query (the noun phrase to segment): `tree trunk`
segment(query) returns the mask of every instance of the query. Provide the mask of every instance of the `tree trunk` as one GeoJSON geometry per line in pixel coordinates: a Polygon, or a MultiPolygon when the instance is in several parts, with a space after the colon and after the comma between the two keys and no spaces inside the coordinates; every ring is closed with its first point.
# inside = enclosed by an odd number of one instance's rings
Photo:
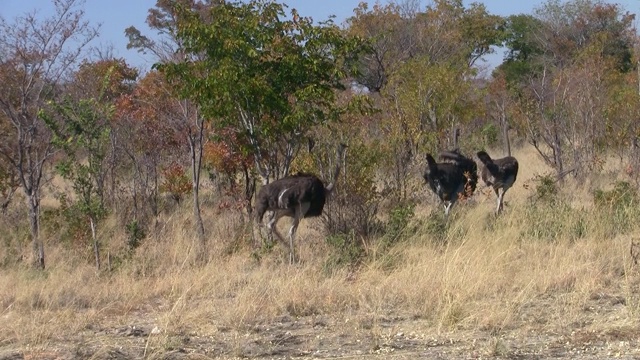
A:
{"type": "Polygon", "coordinates": [[[500,118],[501,120],[502,133],[503,137],[504,151],[506,155],[507,156],[511,156],[511,150],[509,136],[509,126],[508,122],[506,118],[506,113],[505,115],[503,111],[500,118]]]}
{"type": "Polygon", "coordinates": [[[560,183],[564,183],[564,173],[563,158],[561,142],[558,127],[555,119],[554,121],[553,134],[553,146],[554,160],[556,169],[557,177],[557,181],[560,183]]]}
{"type": "Polygon", "coordinates": [[[456,126],[455,125],[452,129],[452,149],[458,149],[459,145],[460,128],[459,128],[456,126]]]}
{"type": "Polygon", "coordinates": [[[97,238],[96,223],[92,216],[89,217],[91,230],[93,245],[95,260],[97,269],[100,270],[101,266],[100,256],[99,243],[97,238]]]}
{"type": "Polygon", "coordinates": [[[256,185],[256,179],[251,174],[249,169],[247,165],[243,163],[242,166],[244,178],[245,192],[245,207],[247,214],[248,219],[246,223],[249,227],[251,234],[253,244],[257,244],[254,229],[253,213],[252,200],[255,193],[256,185]]]}
{"type": "Polygon", "coordinates": [[[635,179],[636,186],[640,185],[638,181],[640,177],[640,139],[636,136],[632,141],[629,157],[630,164],[627,170],[634,181],[635,179]]]}
{"type": "Polygon", "coordinates": [[[204,258],[206,258],[206,242],[203,222],[201,214],[201,210],[199,200],[199,180],[194,180],[193,189],[193,207],[194,215],[196,222],[196,231],[200,245],[201,255],[204,258]]]}
{"type": "Polygon", "coordinates": [[[39,219],[40,201],[38,195],[32,191],[26,194],[29,208],[29,219],[32,242],[32,247],[33,263],[34,267],[41,269],[45,268],[44,246],[39,234],[39,219]]]}
{"type": "Polygon", "coordinates": [[[190,151],[192,170],[193,209],[194,213],[197,238],[198,238],[199,251],[197,256],[199,261],[204,262],[207,258],[207,251],[205,234],[200,205],[199,200],[199,188],[201,171],[203,147],[203,138],[204,128],[203,120],[199,118],[197,120],[197,134],[189,134],[190,151]]]}
{"type": "Polygon", "coordinates": [[[110,138],[111,152],[109,158],[109,170],[110,176],[109,205],[117,211],[119,210],[117,207],[118,202],[116,199],[116,169],[118,164],[117,161],[117,139],[114,131],[110,131],[110,138]]]}
{"type": "Polygon", "coordinates": [[[245,189],[245,207],[249,217],[249,221],[251,222],[253,212],[252,201],[256,188],[256,179],[252,176],[249,168],[244,164],[242,164],[243,173],[244,177],[245,189]]]}

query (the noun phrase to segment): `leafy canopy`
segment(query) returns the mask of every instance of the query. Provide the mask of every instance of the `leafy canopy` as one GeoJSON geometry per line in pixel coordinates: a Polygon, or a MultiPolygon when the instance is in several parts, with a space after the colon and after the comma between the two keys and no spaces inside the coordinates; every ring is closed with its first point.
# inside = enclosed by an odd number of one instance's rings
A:
{"type": "Polygon", "coordinates": [[[340,29],[330,21],[314,25],[311,19],[299,16],[296,10],[292,10],[290,19],[286,19],[283,5],[270,1],[256,0],[247,2],[222,2],[212,5],[206,12],[179,5],[175,5],[177,35],[185,61],[157,65],[178,88],[181,96],[195,101],[200,105],[207,118],[216,119],[219,126],[235,128],[241,135],[249,137],[255,153],[257,144],[274,144],[280,141],[290,144],[303,135],[314,125],[337,119],[344,109],[336,106],[336,90],[344,90],[347,84],[346,79],[364,45],[359,39],[345,37],[340,29]]]}

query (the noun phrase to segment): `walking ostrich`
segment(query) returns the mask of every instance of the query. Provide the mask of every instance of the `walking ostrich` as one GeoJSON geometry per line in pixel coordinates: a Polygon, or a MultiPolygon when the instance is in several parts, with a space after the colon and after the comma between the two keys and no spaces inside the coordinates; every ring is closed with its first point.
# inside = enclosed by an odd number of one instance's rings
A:
{"type": "Polygon", "coordinates": [[[287,243],[277,229],[276,224],[281,217],[290,217],[294,219],[288,233],[290,253],[290,264],[295,260],[293,239],[301,218],[317,217],[321,215],[327,198],[333,191],[339,177],[342,158],[347,145],[339,144],[337,152],[336,165],[332,180],[327,186],[315,175],[307,173],[299,173],[279,179],[262,187],[257,195],[256,212],[256,221],[260,225],[266,211],[273,211],[274,215],[267,224],[267,228],[277,236],[280,241],[287,243]]]}
{"type": "Polygon", "coordinates": [[[504,195],[509,188],[515,183],[518,171],[518,162],[515,157],[509,156],[498,159],[492,159],[486,151],[481,151],[476,154],[484,166],[481,172],[481,176],[485,184],[492,187],[497,196],[497,203],[496,214],[500,213],[503,209],[504,195]]]}
{"type": "Polygon", "coordinates": [[[439,157],[446,162],[437,163],[431,154],[426,154],[427,167],[423,175],[424,179],[431,189],[441,200],[444,204],[445,216],[448,216],[451,208],[458,198],[471,196],[475,190],[478,179],[476,162],[462,155],[457,148],[456,150],[442,152],[439,157]]]}

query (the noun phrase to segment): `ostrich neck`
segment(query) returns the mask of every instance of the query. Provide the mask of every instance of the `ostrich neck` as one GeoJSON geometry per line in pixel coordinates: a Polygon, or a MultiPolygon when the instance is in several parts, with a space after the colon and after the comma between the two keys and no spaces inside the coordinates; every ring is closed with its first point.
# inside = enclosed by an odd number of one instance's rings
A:
{"type": "Polygon", "coordinates": [[[335,184],[337,183],[340,172],[340,169],[339,162],[336,166],[331,183],[328,184],[325,189],[327,193],[331,193],[334,189],[335,188],[335,184]]]}
{"type": "Polygon", "coordinates": [[[333,183],[329,183],[331,184],[328,184],[325,188],[326,193],[328,194],[332,193],[332,190],[333,192],[335,186],[334,186],[335,184],[333,183]]]}
{"type": "Polygon", "coordinates": [[[325,189],[327,193],[331,193],[334,189],[337,182],[340,174],[341,168],[340,164],[341,164],[342,151],[338,151],[336,159],[336,165],[331,182],[327,185],[325,189]]]}

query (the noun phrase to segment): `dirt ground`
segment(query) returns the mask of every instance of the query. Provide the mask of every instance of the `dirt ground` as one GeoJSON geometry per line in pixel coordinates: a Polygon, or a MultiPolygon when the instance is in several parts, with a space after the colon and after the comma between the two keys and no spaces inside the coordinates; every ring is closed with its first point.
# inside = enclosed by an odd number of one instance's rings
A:
{"type": "Polygon", "coordinates": [[[544,301],[531,302],[508,329],[460,329],[453,331],[438,331],[425,320],[399,314],[382,316],[355,315],[357,320],[346,316],[318,315],[299,317],[283,316],[268,324],[257,325],[240,330],[220,327],[213,333],[207,334],[174,332],[144,321],[145,314],[138,314],[130,325],[121,327],[93,326],[73,335],[61,334],[60,339],[46,341],[46,346],[15,348],[0,339],[0,360],[27,359],[204,359],[214,358],[227,359],[243,358],[258,359],[417,359],[478,359],[485,358],[508,359],[556,359],[560,358],[601,359],[640,359],[640,324],[637,319],[631,319],[623,297],[601,294],[592,298],[584,308],[579,321],[563,325],[561,320],[554,321],[544,301]]]}

